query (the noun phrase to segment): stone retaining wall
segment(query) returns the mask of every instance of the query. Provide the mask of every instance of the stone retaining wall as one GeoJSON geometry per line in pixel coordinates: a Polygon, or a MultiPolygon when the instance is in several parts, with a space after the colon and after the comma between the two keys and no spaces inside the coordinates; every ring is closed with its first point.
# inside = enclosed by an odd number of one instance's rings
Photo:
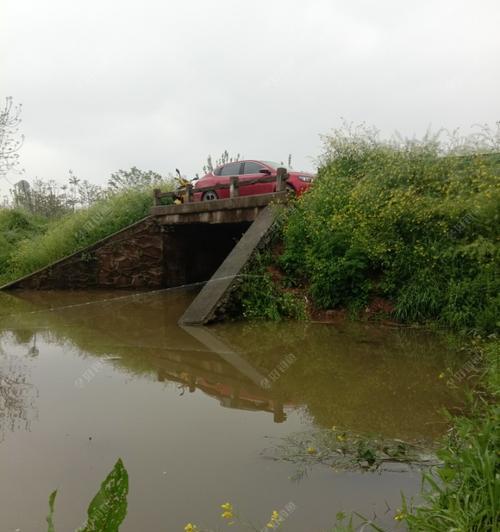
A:
{"type": "Polygon", "coordinates": [[[162,287],[163,277],[163,236],[160,225],[150,216],[80,251],[62,259],[45,268],[12,283],[4,288],[39,289],[80,289],[103,288],[138,289],[153,289],[162,287]]]}

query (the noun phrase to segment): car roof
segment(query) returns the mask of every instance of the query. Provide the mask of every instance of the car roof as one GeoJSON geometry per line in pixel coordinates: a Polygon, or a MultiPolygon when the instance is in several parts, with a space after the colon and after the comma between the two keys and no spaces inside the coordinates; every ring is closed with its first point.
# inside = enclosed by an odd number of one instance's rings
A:
{"type": "Polygon", "coordinates": [[[286,169],[286,165],[279,163],[276,162],[257,159],[242,159],[244,160],[233,161],[229,161],[219,165],[218,166],[214,168],[214,170],[228,164],[232,164],[250,162],[254,162],[259,163],[272,168],[285,167],[286,169]]]}

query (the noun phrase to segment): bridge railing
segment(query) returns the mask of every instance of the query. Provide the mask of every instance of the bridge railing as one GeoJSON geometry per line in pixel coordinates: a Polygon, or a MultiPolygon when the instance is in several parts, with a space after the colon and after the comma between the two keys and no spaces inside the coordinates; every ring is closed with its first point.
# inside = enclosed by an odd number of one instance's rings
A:
{"type": "Polygon", "coordinates": [[[276,176],[267,176],[248,180],[246,179],[242,180],[239,175],[229,176],[229,183],[225,184],[218,184],[206,187],[195,187],[190,183],[182,187],[180,191],[162,192],[161,189],[154,189],[154,206],[161,205],[162,198],[171,198],[173,201],[182,199],[183,203],[188,203],[194,201],[194,194],[225,189],[229,189],[229,197],[234,198],[239,196],[240,188],[261,183],[269,183],[276,182],[276,192],[280,192],[286,190],[286,182],[288,178],[288,174],[286,168],[278,168],[276,176]]]}

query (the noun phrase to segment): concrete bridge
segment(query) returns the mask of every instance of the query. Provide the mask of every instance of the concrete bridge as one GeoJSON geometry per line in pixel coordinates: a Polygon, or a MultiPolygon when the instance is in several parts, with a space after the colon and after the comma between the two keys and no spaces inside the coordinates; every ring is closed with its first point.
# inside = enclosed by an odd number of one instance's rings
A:
{"type": "Polygon", "coordinates": [[[192,201],[191,191],[187,190],[185,202],[179,205],[158,205],[163,197],[175,194],[155,192],[155,203],[149,216],[126,228],[22,278],[1,287],[5,290],[22,289],[48,290],[53,289],[125,289],[148,290],[182,286],[197,283],[206,283],[197,297],[181,319],[183,324],[203,324],[217,319],[238,279],[239,275],[255,251],[264,241],[277,216],[275,205],[286,201],[287,193],[283,190],[287,175],[278,173],[275,193],[252,196],[239,195],[238,178],[232,178],[230,184],[231,198],[211,201],[192,201]]]}

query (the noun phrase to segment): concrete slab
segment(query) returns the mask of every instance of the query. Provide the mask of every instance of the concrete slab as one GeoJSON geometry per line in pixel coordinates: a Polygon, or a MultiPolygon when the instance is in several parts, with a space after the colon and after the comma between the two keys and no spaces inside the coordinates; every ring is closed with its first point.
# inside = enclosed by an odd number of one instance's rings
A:
{"type": "Polygon", "coordinates": [[[182,316],[178,322],[183,325],[205,324],[215,319],[217,309],[225,300],[244,267],[272,226],[277,216],[276,210],[271,206],[267,206],[261,212],[208,282],[205,285],[195,299],[182,316]]]}

